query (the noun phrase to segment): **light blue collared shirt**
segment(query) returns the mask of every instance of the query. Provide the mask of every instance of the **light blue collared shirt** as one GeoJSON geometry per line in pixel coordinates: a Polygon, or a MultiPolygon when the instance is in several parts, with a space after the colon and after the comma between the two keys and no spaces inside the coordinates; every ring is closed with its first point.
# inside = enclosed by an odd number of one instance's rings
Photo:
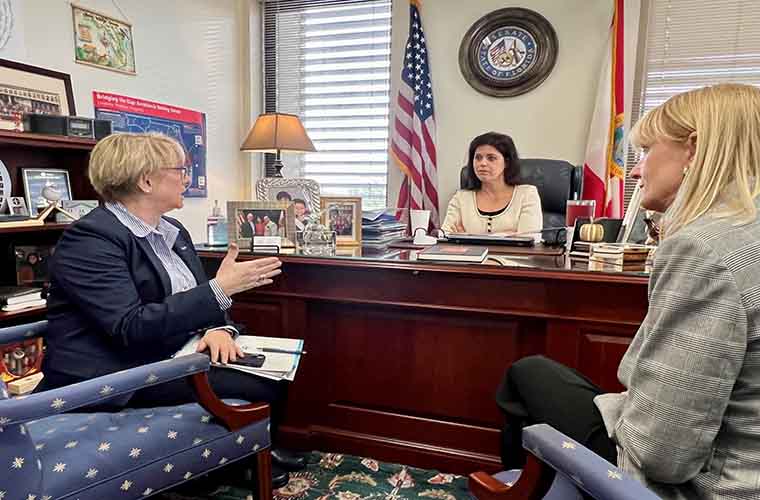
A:
{"type": "MultiPolygon", "coordinates": [[[[154,228],[138,217],[133,214],[121,203],[106,202],[105,207],[115,215],[120,222],[138,238],[146,238],[151,248],[159,259],[170,278],[171,285],[173,294],[185,291],[197,286],[197,282],[193,274],[184,262],[173,249],[175,243],[179,233],[179,229],[161,217],[158,226],[154,228]]],[[[224,293],[215,278],[208,281],[221,310],[227,310],[232,306],[232,300],[224,293]]]]}

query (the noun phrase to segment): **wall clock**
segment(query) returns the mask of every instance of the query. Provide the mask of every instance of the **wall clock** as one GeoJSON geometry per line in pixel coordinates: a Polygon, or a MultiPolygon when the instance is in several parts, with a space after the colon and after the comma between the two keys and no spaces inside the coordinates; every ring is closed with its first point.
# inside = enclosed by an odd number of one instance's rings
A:
{"type": "Polygon", "coordinates": [[[523,8],[505,8],[487,14],[474,23],[467,32],[461,42],[459,52],[460,69],[466,81],[479,92],[496,97],[510,97],[525,93],[537,87],[549,76],[556,62],[558,50],[558,42],[555,30],[545,18],[536,12],[523,8]]]}

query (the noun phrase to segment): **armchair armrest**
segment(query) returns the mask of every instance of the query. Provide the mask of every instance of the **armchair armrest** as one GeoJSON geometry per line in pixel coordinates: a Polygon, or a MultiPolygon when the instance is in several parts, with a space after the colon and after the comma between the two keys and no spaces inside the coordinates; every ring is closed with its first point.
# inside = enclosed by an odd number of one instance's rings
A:
{"type": "Polygon", "coordinates": [[[547,424],[537,424],[523,429],[523,447],[555,470],[564,474],[579,487],[595,498],[602,499],[629,500],[655,500],[660,498],[649,490],[641,483],[627,475],[615,466],[590,450],[547,424]]]}
{"type": "Polygon", "coordinates": [[[555,476],[555,471],[530,454],[527,458],[525,467],[514,485],[508,486],[486,472],[477,472],[470,474],[468,484],[471,493],[478,500],[542,500],[551,487],[555,476]]]}
{"type": "Polygon", "coordinates": [[[47,328],[47,320],[38,321],[38,322],[7,327],[0,329],[0,346],[29,339],[33,337],[42,336],[47,328]]]}
{"type": "Polygon", "coordinates": [[[21,423],[71,411],[78,408],[110,400],[117,396],[131,393],[139,389],[156,385],[172,380],[198,374],[202,375],[204,379],[210,363],[207,355],[198,353],[149,364],[95,378],[87,381],[14,399],[0,400],[0,427],[21,423]]]}

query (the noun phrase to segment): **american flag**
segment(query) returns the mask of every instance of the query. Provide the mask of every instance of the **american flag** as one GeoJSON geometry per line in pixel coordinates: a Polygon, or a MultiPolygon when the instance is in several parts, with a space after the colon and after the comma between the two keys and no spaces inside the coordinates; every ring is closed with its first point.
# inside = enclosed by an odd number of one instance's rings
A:
{"type": "Polygon", "coordinates": [[[399,167],[405,175],[399,194],[397,207],[402,208],[431,210],[430,225],[434,228],[439,227],[437,159],[435,138],[436,132],[433,95],[428,58],[427,47],[419,11],[419,0],[410,0],[410,25],[395,112],[395,118],[391,133],[391,153],[399,167]]]}

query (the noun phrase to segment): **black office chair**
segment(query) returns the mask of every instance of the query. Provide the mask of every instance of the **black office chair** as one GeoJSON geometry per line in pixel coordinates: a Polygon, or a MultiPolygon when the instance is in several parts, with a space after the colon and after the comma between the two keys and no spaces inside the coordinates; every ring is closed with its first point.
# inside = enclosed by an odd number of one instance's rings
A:
{"type": "MultiPolygon", "coordinates": [[[[544,159],[536,158],[534,159],[521,159],[521,176],[522,182],[536,186],[542,203],[543,221],[543,228],[565,227],[566,202],[570,199],[581,199],[583,176],[583,167],[573,165],[565,160],[544,159]]],[[[468,175],[466,167],[463,167],[460,174],[460,189],[474,189],[474,181],[468,175]]]]}

